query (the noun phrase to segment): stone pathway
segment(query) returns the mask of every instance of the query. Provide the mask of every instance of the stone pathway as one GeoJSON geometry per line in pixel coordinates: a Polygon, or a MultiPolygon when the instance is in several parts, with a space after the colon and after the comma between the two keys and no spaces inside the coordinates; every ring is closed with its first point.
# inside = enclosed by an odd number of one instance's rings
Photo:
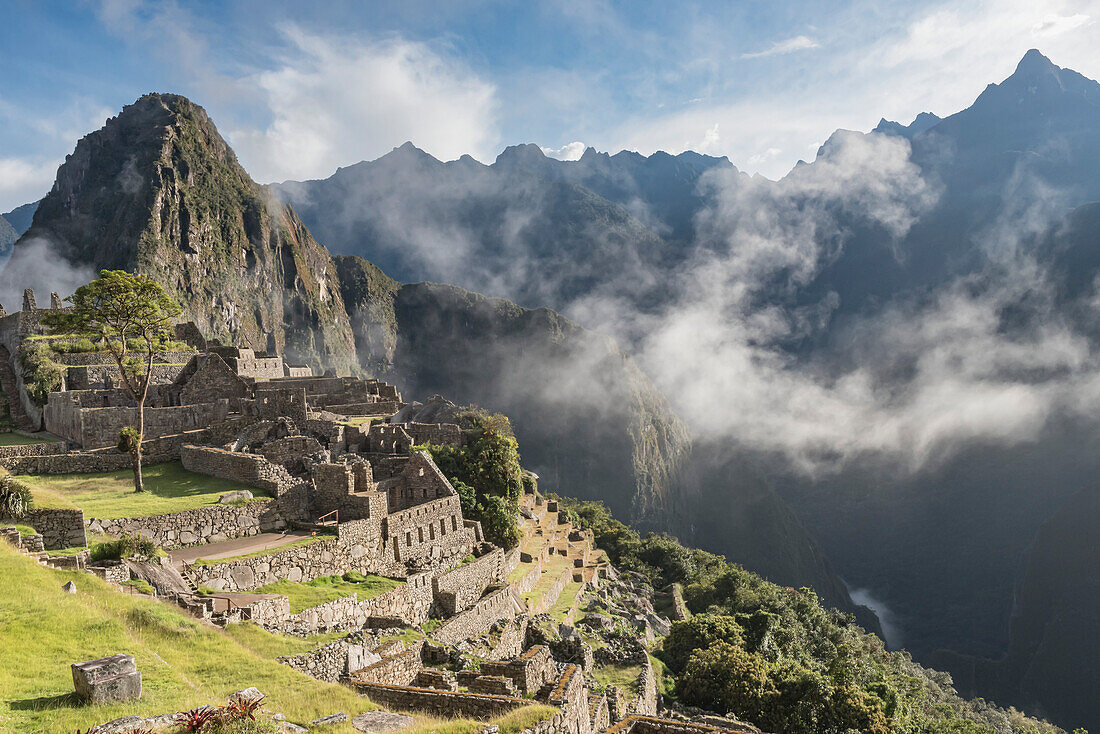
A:
{"type": "Polygon", "coordinates": [[[253,536],[217,542],[204,545],[194,546],[168,551],[169,558],[177,568],[201,558],[214,560],[234,557],[277,548],[310,537],[312,533],[305,531],[288,531],[284,533],[264,533],[253,536]]]}

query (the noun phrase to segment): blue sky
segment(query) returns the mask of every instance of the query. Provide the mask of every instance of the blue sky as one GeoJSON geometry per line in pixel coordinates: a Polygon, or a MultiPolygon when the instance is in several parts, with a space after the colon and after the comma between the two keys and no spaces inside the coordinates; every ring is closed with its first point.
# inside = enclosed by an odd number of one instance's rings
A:
{"type": "Polygon", "coordinates": [[[968,105],[987,83],[1004,79],[1027,49],[1036,46],[1060,65],[1100,78],[1100,44],[1096,44],[1100,1],[897,2],[577,2],[282,2],[0,1],[5,20],[0,35],[0,212],[43,195],[75,141],[145,91],[172,91],[187,95],[207,108],[250,172],[260,181],[327,176],[338,166],[380,156],[407,139],[445,160],[467,152],[488,163],[507,145],[532,141],[562,157],[577,156],[586,144],[607,151],[695,150],[729,157],[739,168],[779,178],[800,158],[812,158],[817,146],[836,128],[870,129],[881,116],[907,121],[924,109],[945,115],[968,105]]]}

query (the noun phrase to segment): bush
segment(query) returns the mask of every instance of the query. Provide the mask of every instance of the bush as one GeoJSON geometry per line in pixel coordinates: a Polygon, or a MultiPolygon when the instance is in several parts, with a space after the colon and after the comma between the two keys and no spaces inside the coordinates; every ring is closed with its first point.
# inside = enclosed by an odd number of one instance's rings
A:
{"type": "Polygon", "coordinates": [[[367,577],[362,573],[355,571],[349,571],[343,574],[342,578],[345,582],[354,583],[362,583],[367,581],[367,577]]]}
{"type": "Polygon", "coordinates": [[[468,426],[466,446],[423,446],[415,448],[429,451],[442,472],[448,477],[459,496],[464,518],[481,522],[486,539],[505,548],[515,547],[519,540],[519,500],[527,486],[534,487],[534,480],[521,467],[518,445],[507,416],[479,410],[466,410],[458,416],[461,423],[468,426]]]}
{"type": "Polygon", "coordinates": [[[0,478],[0,517],[15,520],[23,518],[33,508],[33,500],[30,487],[9,475],[5,475],[0,478]]]}
{"type": "Polygon", "coordinates": [[[29,396],[38,404],[45,404],[49,393],[61,390],[64,376],[63,367],[53,359],[56,355],[49,345],[40,341],[31,341],[20,348],[18,357],[26,390],[29,396]]]}
{"type": "Polygon", "coordinates": [[[119,560],[135,556],[146,557],[154,557],[157,552],[157,546],[149,539],[142,536],[131,536],[125,533],[116,540],[97,543],[91,548],[90,556],[92,561],[119,560]]]}

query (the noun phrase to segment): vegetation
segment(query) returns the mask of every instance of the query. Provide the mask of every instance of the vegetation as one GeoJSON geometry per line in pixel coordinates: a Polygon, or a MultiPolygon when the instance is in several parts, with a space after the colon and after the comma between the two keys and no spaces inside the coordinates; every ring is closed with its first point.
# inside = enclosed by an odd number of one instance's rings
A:
{"type": "Polygon", "coordinates": [[[13,432],[0,432],[0,446],[12,446],[31,445],[43,443],[57,443],[61,440],[50,434],[44,432],[30,436],[13,432]]]}
{"type": "Polygon", "coordinates": [[[509,420],[506,416],[479,410],[469,410],[458,415],[463,426],[468,426],[466,445],[462,447],[426,445],[415,448],[429,451],[442,472],[450,479],[460,497],[464,517],[481,522],[486,539],[506,548],[516,547],[521,537],[519,526],[519,500],[524,491],[525,473],[521,467],[518,446],[509,420]]]}
{"type": "Polygon", "coordinates": [[[291,613],[296,613],[309,608],[356,593],[360,601],[377,596],[400,586],[403,582],[379,576],[348,573],[343,576],[330,576],[322,577],[306,582],[294,582],[283,579],[259,588],[255,593],[284,594],[289,597],[291,613]]]}
{"type": "Polygon", "coordinates": [[[158,549],[153,541],[143,536],[131,536],[125,533],[116,540],[106,541],[95,543],[91,548],[90,556],[92,561],[117,560],[133,557],[151,558],[157,555],[158,549]]]}
{"type": "MultiPolygon", "coordinates": [[[[272,664],[270,658],[257,652],[239,631],[224,632],[198,622],[173,607],[154,600],[122,594],[91,574],[47,569],[10,548],[0,546],[0,580],[7,592],[0,596],[0,624],[5,645],[5,663],[0,672],[0,720],[5,731],[73,732],[126,715],[151,715],[225,703],[229,693],[252,684],[268,696],[264,708],[284,713],[290,721],[304,723],[339,710],[358,713],[374,707],[346,687],[317,681],[286,666],[272,664]],[[91,707],[75,701],[69,664],[121,651],[134,655],[143,679],[143,694],[140,700],[91,707]],[[66,594],[60,587],[71,579],[80,593],[66,594]]],[[[334,734],[352,734],[351,726],[333,727],[334,734]]]]}
{"type": "Polygon", "coordinates": [[[611,686],[617,687],[628,693],[636,692],[638,679],[642,672],[642,666],[634,664],[601,665],[593,668],[592,673],[597,683],[605,690],[611,686]]]}
{"type": "Polygon", "coordinates": [[[965,701],[956,694],[949,675],[914,664],[908,653],[887,651],[882,640],[858,627],[850,616],[825,608],[811,590],[779,587],[716,555],[686,547],[668,535],[650,534],[644,537],[613,518],[602,503],[571,503],[582,526],[593,529],[597,543],[621,570],[640,572],[659,588],[675,582],[683,584],[685,603],[694,614],[690,620],[675,623],[656,654],[666,665],[664,686],[681,702],[720,712],[731,712],[769,731],[812,734],[857,730],[863,732],[958,732],[968,734],[1046,734],[1060,729],[980,700],[965,701]]]}
{"type": "Polygon", "coordinates": [[[24,482],[8,474],[3,474],[0,478],[0,518],[16,520],[23,518],[32,509],[34,502],[31,488],[24,482]]]}
{"type": "Polygon", "coordinates": [[[123,430],[119,438],[119,447],[133,456],[134,490],[144,492],[141,461],[141,445],[144,434],[144,408],[151,380],[154,355],[160,343],[171,338],[171,319],[181,313],[181,308],[153,278],[120,270],[101,270],[99,279],[78,288],[68,300],[73,304],[71,310],[47,312],[42,321],[54,333],[61,332],[85,335],[98,341],[114,360],[119,370],[123,386],[133,399],[137,408],[137,425],[123,430]]]}
{"type": "Polygon", "coordinates": [[[29,486],[36,506],[46,508],[81,508],[87,518],[109,519],[150,516],[186,510],[216,504],[222,493],[244,489],[261,494],[258,490],[233,481],[185,471],[177,461],[147,467],[144,473],[146,492],[134,494],[127,470],[104,473],[80,473],[61,475],[18,475],[17,480],[29,486]]]}
{"type": "Polygon", "coordinates": [[[28,341],[19,348],[18,357],[26,392],[37,404],[44,405],[50,392],[55,392],[61,389],[64,377],[64,367],[53,359],[56,355],[47,343],[35,341],[28,341]]]}

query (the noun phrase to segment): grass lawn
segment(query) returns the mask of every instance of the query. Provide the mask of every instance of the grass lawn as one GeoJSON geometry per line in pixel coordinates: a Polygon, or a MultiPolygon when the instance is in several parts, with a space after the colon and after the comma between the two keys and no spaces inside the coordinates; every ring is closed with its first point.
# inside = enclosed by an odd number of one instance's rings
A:
{"type": "Polygon", "coordinates": [[[225,630],[237,643],[264,658],[272,659],[309,652],[323,645],[345,637],[346,633],[336,632],[310,636],[304,638],[270,632],[250,622],[228,624],[225,630]]]}
{"type": "Polygon", "coordinates": [[[24,475],[17,477],[31,487],[35,506],[39,508],[78,508],[83,510],[86,519],[93,518],[109,519],[152,516],[217,504],[220,495],[232,491],[246,489],[260,497],[262,491],[237,482],[187,471],[177,462],[144,466],[143,473],[146,492],[138,493],[133,491],[133,475],[130,470],[102,473],[53,475],[24,475]]]}
{"type": "Polygon", "coordinates": [[[564,588],[556,602],[547,612],[556,623],[562,623],[571,624],[570,614],[577,603],[577,596],[583,586],[580,582],[570,581],[564,588]]]}
{"type": "Polygon", "coordinates": [[[308,582],[296,582],[281,580],[256,589],[256,593],[283,594],[288,595],[291,613],[297,613],[306,609],[356,593],[360,601],[374,597],[398,587],[404,582],[379,576],[367,575],[364,582],[346,582],[339,576],[322,577],[308,582]]]}
{"type": "Polygon", "coordinates": [[[31,437],[26,436],[15,432],[4,432],[0,434],[0,446],[11,446],[28,445],[44,443],[59,443],[60,439],[50,434],[44,432],[31,437]]]}
{"type": "Polygon", "coordinates": [[[612,665],[594,667],[592,671],[593,676],[598,683],[606,689],[609,686],[616,686],[628,692],[635,691],[638,679],[642,672],[642,666],[634,664],[612,665]]]}
{"type": "MultiPolygon", "coordinates": [[[[0,624],[0,637],[4,642],[4,664],[0,669],[0,732],[73,732],[126,715],[150,715],[189,709],[204,704],[224,704],[228,693],[253,685],[269,696],[265,710],[282,712],[293,723],[306,724],[313,719],[342,710],[351,716],[376,707],[344,686],[320,682],[277,662],[246,633],[236,629],[226,632],[199,623],[166,603],[119,593],[91,574],[45,568],[0,543],[0,624]],[[143,678],[143,694],[140,700],[104,705],[83,705],[74,700],[70,664],[117,653],[133,654],[143,678]],[[77,594],[66,594],[60,586],[71,579],[77,586],[77,594]]],[[[354,734],[349,724],[329,728],[333,734],[354,734]]]]}
{"type": "Polygon", "coordinates": [[[523,596],[531,609],[538,604],[567,568],[572,568],[572,561],[566,557],[555,554],[544,565],[539,581],[531,591],[523,596]]]}

